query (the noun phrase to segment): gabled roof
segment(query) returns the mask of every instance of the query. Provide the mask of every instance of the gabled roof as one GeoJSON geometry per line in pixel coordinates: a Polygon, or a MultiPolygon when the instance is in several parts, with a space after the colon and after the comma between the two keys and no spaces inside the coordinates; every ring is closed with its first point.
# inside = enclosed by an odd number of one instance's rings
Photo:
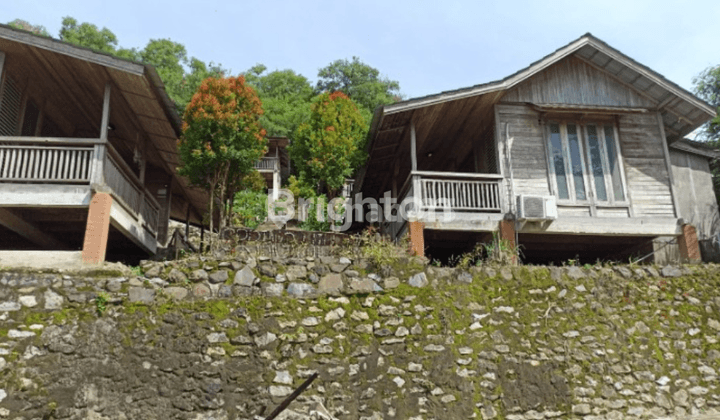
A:
{"type": "MultiPolygon", "coordinates": [[[[408,128],[411,121],[415,123],[417,132],[418,166],[424,158],[419,154],[441,151],[435,162],[447,161],[452,158],[466,156],[470,142],[465,140],[462,147],[447,148],[448,141],[480,135],[482,131],[493,124],[493,107],[514,91],[521,88],[541,74],[547,74],[570,61],[577,62],[597,73],[601,73],[614,84],[641,100],[632,105],[625,104],[601,103],[603,112],[615,113],[638,112],[642,110],[658,111],[663,119],[668,143],[679,140],[716,115],[716,111],[711,105],[647,67],[641,64],[588,33],[513,74],[500,80],[403,101],[377,108],[370,126],[367,149],[370,157],[367,165],[356,174],[357,188],[365,193],[380,194],[379,190],[388,185],[387,178],[392,177],[386,169],[401,156],[409,152],[408,128]]],[[[536,107],[549,108],[566,106],[571,109],[574,104],[530,102],[536,107]]],[[[585,103],[583,111],[599,110],[585,103]]]]}
{"type": "MultiPolygon", "coordinates": [[[[177,167],[181,165],[175,142],[181,134],[181,120],[176,111],[174,103],[169,97],[157,72],[153,66],[121,58],[0,24],[0,51],[5,51],[9,61],[13,56],[20,57],[35,68],[27,70],[51,81],[53,85],[65,84],[57,87],[63,94],[57,96],[63,101],[76,107],[85,113],[83,118],[101,122],[96,114],[102,111],[96,107],[97,101],[101,102],[105,83],[111,83],[111,114],[116,107],[113,103],[127,107],[132,113],[131,119],[157,151],[158,165],[172,174],[183,193],[197,213],[190,218],[199,223],[205,210],[208,197],[204,191],[191,187],[186,179],[177,175],[177,167]]],[[[173,208],[172,218],[185,219],[185,210],[173,208]]]]}
{"type": "Polygon", "coordinates": [[[611,73],[626,83],[631,85],[641,91],[647,92],[650,97],[659,103],[666,101],[673,96],[687,102],[711,117],[715,116],[716,111],[712,106],[653,70],[637,62],[591,34],[587,32],[585,35],[511,75],[503,79],[473,86],[407,100],[384,106],[380,109],[385,115],[445,102],[496,91],[507,90],[574,53],[600,68],[611,73]]]}

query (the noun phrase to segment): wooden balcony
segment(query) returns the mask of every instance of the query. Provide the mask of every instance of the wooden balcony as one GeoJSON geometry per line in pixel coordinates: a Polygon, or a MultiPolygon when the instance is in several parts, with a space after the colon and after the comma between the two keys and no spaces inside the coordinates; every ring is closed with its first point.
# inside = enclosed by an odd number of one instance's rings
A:
{"type": "Polygon", "coordinates": [[[273,172],[279,169],[279,158],[275,157],[264,157],[255,163],[254,168],[260,172],[273,172]]]}
{"type": "Polygon", "coordinates": [[[0,207],[27,208],[57,207],[64,208],[81,208],[88,207],[93,191],[109,192],[113,198],[112,219],[114,225],[142,247],[151,252],[156,251],[159,222],[160,205],[121,157],[110,144],[100,139],[44,138],[34,137],[0,137],[0,207]]]}
{"type": "MultiPolygon", "coordinates": [[[[494,230],[497,221],[501,219],[507,208],[506,199],[503,189],[504,181],[502,176],[498,174],[465,173],[430,171],[412,171],[398,193],[397,203],[406,207],[404,213],[426,223],[426,228],[446,230],[494,230]],[[452,221],[444,223],[444,215],[452,211],[452,221]]],[[[398,215],[397,220],[384,222],[384,230],[394,238],[405,233],[408,221],[398,215]]]]}

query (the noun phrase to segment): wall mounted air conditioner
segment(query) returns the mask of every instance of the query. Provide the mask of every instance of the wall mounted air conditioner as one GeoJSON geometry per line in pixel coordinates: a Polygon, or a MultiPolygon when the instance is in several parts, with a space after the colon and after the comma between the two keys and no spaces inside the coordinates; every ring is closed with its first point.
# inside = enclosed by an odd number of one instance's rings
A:
{"type": "Polygon", "coordinates": [[[544,221],[557,219],[557,209],[556,198],[553,196],[519,195],[517,197],[517,217],[519,220],[523,220],[534,221],[532,220],[544,221]]]}

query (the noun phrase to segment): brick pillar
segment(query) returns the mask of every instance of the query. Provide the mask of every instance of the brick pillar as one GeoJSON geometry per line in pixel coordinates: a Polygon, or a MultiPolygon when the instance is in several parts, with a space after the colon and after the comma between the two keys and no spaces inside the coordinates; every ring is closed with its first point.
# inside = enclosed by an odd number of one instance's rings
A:
{"type": "Polygon", "coordinates": [[[98,264],[104,262],[106,253],[109,233],[110,219],[110,214],[112,203],[112,197],[107,193],[96,192],[93,197],[90,204],[82,253],[83,262],[91,264],[98,264]]]}
{"type": "Polygon", "coordinates": [[[682,233],[678,237],[678,242],[681,261],[693,263],[701,262],[701,256],[695,227],[689,224],[682,225],[682,233]]]}
{"type": "MultiPolygon", "coordinates": [[[[499,224],[499,239],[506,241],[512,251],[517,249],[515,241],[515,220],[502,220],[499,224]]],[[[517,254],[513,255],[512,263],[515,264],[517,263],[517,254]]]]}
{"type": "Polygon", "coordinates": [[[410,244],[410,248],[411,254],[424,257],[424,223],[419,221],[409,221],[410,244]]]}

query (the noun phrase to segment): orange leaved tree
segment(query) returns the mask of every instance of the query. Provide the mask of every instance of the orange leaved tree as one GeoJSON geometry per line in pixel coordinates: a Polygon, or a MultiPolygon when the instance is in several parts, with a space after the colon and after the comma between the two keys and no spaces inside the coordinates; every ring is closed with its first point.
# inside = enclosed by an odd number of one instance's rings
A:
{"type": "Polygon", "coordinates": [[[208,191],[211,197],[209,208],[210,229],[213,230],[214,203],[219,204],[221,230],[230,218],[232,198],[239,188],[241,179],[253,169],[254,164],[266,151],[266,133],[258,121],[263,112],[261,102],[253,88],[247,85],[243,76],[223,78],[209,78],[204,80],[186,108],[184,115],[183,134],[177,142],[182,165],[179,169],[180,175],[186,176],[193,184],[208,191]]]}

